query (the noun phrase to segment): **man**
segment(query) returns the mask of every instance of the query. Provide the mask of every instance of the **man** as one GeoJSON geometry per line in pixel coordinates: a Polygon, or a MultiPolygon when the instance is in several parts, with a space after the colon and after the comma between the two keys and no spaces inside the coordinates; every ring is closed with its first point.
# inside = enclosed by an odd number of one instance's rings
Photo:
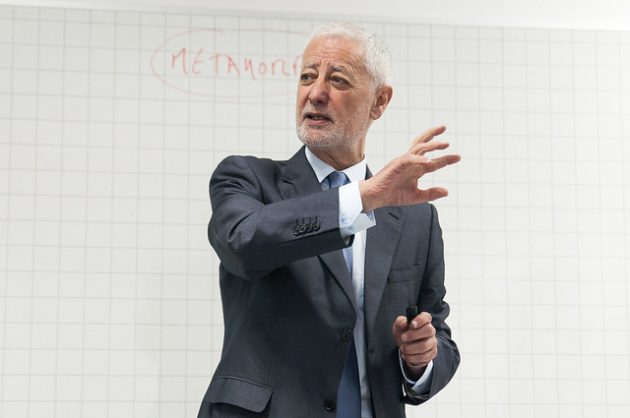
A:
{"type": "Polygon", "coordinates": [[[430,159],[426,153],[447,148],[449,144],[432,139],[445,131],[444,127],[433,128],[416,138],[408,152],[371,177],[364,158],[366,134],[371,123],[383,114],[393,94],[386,80],[388,55],[379,39],[351,24],[333,24],[317,28],[306,46],[298,88],[296,118],[298,136],[305,145],[288,162],[248,157],[228,157],[218,166],[211,179],[210,190],[213,213],[208,229],[209,239],[221,261],[220,278],[225,329],[222,357],[201,406],[199,417],[348,418],[405,418],[404,403],[420,404],[448,384],[459,363],[459,354],[445,321],[450,309],[445,301],[443,245],[435,207],[426,202],[448,195],[444,188],[419,189],[419,177],[460,160],[456,154],[430,159]],[[409,306],[418,306],[420,314],[407,320],[404,315],[409,306]]]}

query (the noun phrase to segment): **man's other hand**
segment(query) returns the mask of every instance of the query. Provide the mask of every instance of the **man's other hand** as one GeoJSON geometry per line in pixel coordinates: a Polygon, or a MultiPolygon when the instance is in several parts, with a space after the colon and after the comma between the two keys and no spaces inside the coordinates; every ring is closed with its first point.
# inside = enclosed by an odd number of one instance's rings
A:
{"type": "Polygon", "coordinates": [[[438,344],[436,335],[436,331],[431,322],[432,318],[430,314],[426,312],[422,312],[412,320],[408,326],[406,317],[402,316],[398,316],[395,321],[392,330],[395,341],[400,351],[402,357],[412,378],[418,378],[421,376],[429,362],[437,356],[438,344]]]}

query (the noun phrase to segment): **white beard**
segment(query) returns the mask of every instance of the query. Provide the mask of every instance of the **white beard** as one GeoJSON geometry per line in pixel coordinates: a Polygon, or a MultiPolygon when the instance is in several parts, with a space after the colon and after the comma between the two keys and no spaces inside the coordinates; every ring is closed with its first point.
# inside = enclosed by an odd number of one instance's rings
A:
{"type": "Polygon", "coordinates": [[[357,142],[360,142],[365,132],[348,132],[347,126],[332,125],[321,129],[313,128],[309,128],[302,118],[296,125],[297,136],[309,149],[316,150],[337,149],[341,150],[348,149],[353,149],[357,142]]]}

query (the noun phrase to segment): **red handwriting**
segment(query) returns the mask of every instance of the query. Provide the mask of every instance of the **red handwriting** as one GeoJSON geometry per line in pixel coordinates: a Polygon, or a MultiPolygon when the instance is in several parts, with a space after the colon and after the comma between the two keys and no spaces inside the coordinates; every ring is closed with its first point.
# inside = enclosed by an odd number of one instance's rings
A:
{"type": "Polygon", "coordinates": [[[240,59],[226,53],[217,52],[211,53],[207,52],[204,48],[198,48],[196,52],[191,52],[184,47],[179,50],[171,54],[170,64],[171,68],[185,75],[192,75],[197,76],[210,74],[214,76],[226,75],[239,77],[243,76],[251,78],[253,80],[267,76],[278,76],[286,78],[298,75],[301,61],[301,54],[291,60],[284,58],[280,58],[264,60],[257,60],[247,57],[240,59]]]}
{"type": "MultiPolygon", "coordinates": [[[[266,45],[301,45],[307,34],[285,30],[261,29],[222,30],[211,28],[195,29],[172,35],[159,44],[153,52],[150,63],[151,69],[156,78],[170,88],[189,94],[228,100],[257,98],[261,92],[253,86],[259,82],[267,80],[297,80],[301,67],[301,50],[294,49],[278,55],[268,53],[270,48],[264,49],[261,41],[259,52],[251,43],[247,45],[247,53],[242,53],[237,46],[243,45],[244,39],[265,40],[266,45]],[[214,83],[205,81],[214,78],[224,80],[232,80],[239,83],[239,89],[229,89],[225,83],[214,83]]],[[[265,86],[265,95],[285,95],[289,94],[285,83],[271,83],[265,86]]]]}

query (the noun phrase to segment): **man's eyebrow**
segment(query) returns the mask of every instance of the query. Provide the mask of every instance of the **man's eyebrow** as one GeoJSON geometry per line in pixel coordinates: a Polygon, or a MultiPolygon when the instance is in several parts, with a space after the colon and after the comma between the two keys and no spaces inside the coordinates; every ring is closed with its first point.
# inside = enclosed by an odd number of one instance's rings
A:
{"type": "Polygon", "coordinates": [[[303,64],[303,69],[313,69],[319,67],[319,65],[320,63],[316,61],[311,61],[303,64]]]}
{"type": "Polygon", "coordinates": [[[336,71],[344,73],[350,73],[351,71],[346,66],[339,64],[334,64],[336,65],[331,65],[331,69],[334,71],[336,71]]]}
{"type": "MultiPolygon", "coordinates": [[[[334,64],[330,66],[330,70],[340,72],[347,74],[351,73],[350,69],[346,66],[342,64],[334,64]]],[[[304,63],[302,69],[315,69],[319,68],[321,62],[317,61],[310,61],[312,62],[308,62],[304,63]]]]}

